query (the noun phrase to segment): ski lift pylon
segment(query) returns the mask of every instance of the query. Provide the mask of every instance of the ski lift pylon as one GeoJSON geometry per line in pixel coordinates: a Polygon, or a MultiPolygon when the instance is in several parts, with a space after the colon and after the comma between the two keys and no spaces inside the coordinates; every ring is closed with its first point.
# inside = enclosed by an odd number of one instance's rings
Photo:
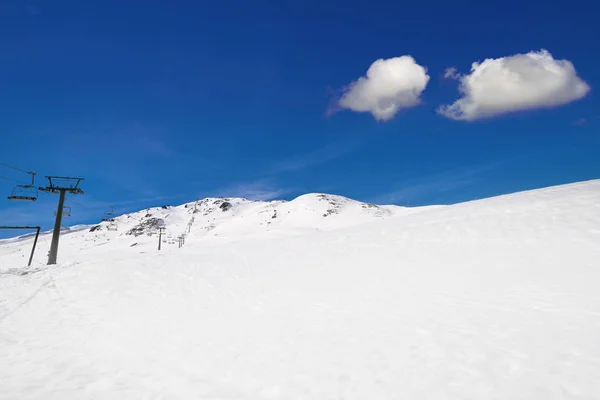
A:
{"type": "Polygon", "coordinates": [[[35,179],[35,172],[28,172],[31,176],[31,184],[27,185],[16,185],[13,190],[10,196],[8,196],[8,200],[17,201],[26,201],[30,202],[38,200],[38,189],[36,188],[34,183],[35,179]]]}
{"type": "Polygon", "coordinates": [[[117,231],[118,229],[116,222],[115,223],[114,219],[110,221],[109,222],[107,229],[109,231],[117,231]]]}

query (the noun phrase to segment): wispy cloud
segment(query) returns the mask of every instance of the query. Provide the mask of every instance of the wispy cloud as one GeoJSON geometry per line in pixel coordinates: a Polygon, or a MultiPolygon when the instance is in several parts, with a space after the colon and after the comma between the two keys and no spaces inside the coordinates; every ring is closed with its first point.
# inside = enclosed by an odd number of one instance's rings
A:
{"type": "Polygon", "coordinates": [[[115,214],[119,215],[127,212],[138,211],[143,208],[149,206],[153,207],[162,205],[165,200],[170,200],[176,198],[176,196],[152,196],[140,198],[120,200],[114,201],[100,200],[88,195],[75,198],[68,199],[66,203],[72,207],[72,213],[77,221],[95,221],[100,219],[104,213],[110,211],[110,207],[113,205],[115,214]]]}
{"type": "MultiPolygon", "coordinates": [[[[9,208],[0,209],[0,225],[39,225],[41,224],[39,216],[37,214],[39,213],[34,213],[24,208],[19,208],[11,207],[9,208]]],[[[45,218],[46,221],[49,221],[49,218],[45,218]]],[[[51,209],[46,210],[50,211],[51,209]]]]}
{"type": "Polygon", "coordinates": [[[212,192],[209,196],[222,197],[238,197],[247,198],[253,200],[270,200],[275,199],[291,191],[287,189],[279,187],[272,182],[264,179],[255,181],[237,183],[226,187],[221,188],[212,192]]]}
{"type": "Polygon", "coordinates": [[[95,209],[107,207],[111,206],[111,205],[116,207],[121,206],[126,206],[155,201],[153,202],[158,202],[162,200],[175,198],[172,196],[157,196],[155,197],[148,197],[136,199],[123,200],[119,201],[115,201],[97,200],[93,198],[84,200],[71,201],[76,203],[87,209],[95,209]]]}
{"type": "MultiPolygon", "coordinates": [[[[63,218],[62,226],[70,226],[78,224],[89,224],[99,222],[105,213],[110,211],[110,205],[115,206],[115,211],[117,215],[138,210],[148,206],[160,206],[164,200],[170,199],[174,196],[157,196],[117,201],[108,201],[96,199],[92,195],[87,194],[82,196],[68,196],[64,204],[71,208],[71,216],[63,218]]],[[[57,204],[57,195],[43,195],[34,203],[19,203],[0,209],[0,225],[39,225],[44,230],[52,229],[55,218],[54,214],[57,204]]],[[[5,236],[1,231],[0,237],[5,236]]]]}
{"type": "Polygon", "coordinates": [[[105,186],[102,193],[98,193],[101,197],[113,196],[117,199],[145,197],[154,197],[154,193],[163,194],[170,185],[174,175],[182,181],[197,176],[196,168],[202,168],[205,172],[215,167],[215,163],[198,154],[198,150],[173,139],[174,133],[166,126],[136,122],[117,126],[83,127],[80,133],[68,135],[63,138],[63,148],[72,150],[73,156],[59,160],[60,169],[86,177],[84,185],[91,189],[91,181],[97,187],[105,186]]]}
{"type": "Polygon", "coordinates": [[[345,155],[357,149],[361,143],[359,140],[350,140],[349,141],[339,142],[328,145],[303,154],[298,154],[287,159],[276,163],[272,166],[271,173],[278,173],[302,170],[310,167],[328,162],[345,155]]]}
{"type": "Polygon", "coordinates": [[[122,134],[126,135],[139,150],[141,150],[144,155],[149,156],[167,157],[177,154],[172,148],[168,146],[167,142],[160,137],[164,135],[164,128],[149,126],[140,123],[136,123],[123,130],[122,134]]]}
{"type": "Polygon", "coordinates": [[[572,123],[576,126],[580,126],[584,125],[588,122],[586,118],[581,118],[577,120],[572,123]]]}
{"type": "Polygon", "coordinates": [[[39,15],[41,14],[41,10],[39,7],[32,5],[27,5],[25,8],[25,12],[30,16],[34,17],[39,15]]]}
{"type": "Polygon", "coordinates": [[[492,162],[488,163],[469,167],[458,168],[445,172],[407,181],[400,184],[400,188],[396,190],[376,196],[371,202],[382,204],[395,204],[410,205],[414,203],[420,203],[424,198],[446,193],[475,184],[483,179],[483,174],[486,172],[496,168],[502,164],[499,162],[492,162]]]}
{"type": "Polygon", "coordinates": [[[282,174],[304,170],[315,166],[329,162],[350,153],[358,148],[365,141],[357,139],[347,139],[347,140],[336,142],[323,147],[317,148],[308,152],[294,155],[284,160],[277,161],[264,169],[258,179],[252,179],[245,181],[235,182],[229,185],[218,188],[214,190],[210,190],[202,193],[202,197],[241,197],[256,200],[270,200],[280,198],[284,195],[297,190],[287,187],[283,187],[277,184],[278,176],[282,174]]]}
{"type": "Polygon", "coordinates": [[[57,196],[47,195],[39,198],[36,202],[28,203],[10,202],[4,208],[0,209],[0,225],[26,225],[41,226],[45,228],[52,226],[54,219],[54,212],[56,208],[56,202],[57,196]]]}
{"type": "Polygon", "coordinates": [[[444,78],[447,79],[459,79],[460,77],[460,75],[456,67],[449,67],[445,69],[444,74],[444,78]]]}

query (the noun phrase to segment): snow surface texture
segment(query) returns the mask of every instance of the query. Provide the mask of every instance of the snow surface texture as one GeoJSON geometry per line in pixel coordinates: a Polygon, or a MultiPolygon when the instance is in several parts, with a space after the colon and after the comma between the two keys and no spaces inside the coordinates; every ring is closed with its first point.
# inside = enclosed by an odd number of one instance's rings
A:
{"type": "Polygon", "coordinates": [[[150,209],[117,218],[118,231],[106,231],[106,223],[78,229],[62,236],[58,266],[43,266],[50,236],[43,234],[33,267],[24,269],[32,237],[0,241],[0,399],[317,399],[600,399],[600,181],[590,181],[449,206],[408,209],[394,206],[378,207],[331,195],[306,195],[290,202],[253,202],[241,199],[208,199],[178,207],[150,209]],[[158,238],[152,232],[151,218],[162,219],[171,239],[192,227],[182,248],[167,241],[159,254],[156,249],[158,238]]]}

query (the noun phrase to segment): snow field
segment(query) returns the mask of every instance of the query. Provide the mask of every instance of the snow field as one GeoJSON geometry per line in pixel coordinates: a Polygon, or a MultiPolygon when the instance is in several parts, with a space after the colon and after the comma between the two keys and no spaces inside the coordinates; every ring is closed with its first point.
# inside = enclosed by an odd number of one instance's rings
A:
{"type": "MultiPolygon", "coordinates": [[[[360,203],[345,199],[335,213],[323,216],[332,205],[314,195],[277,205],[231,200],[231,209],[198,212],[184,247],[170,246],[157,253],[155,236],[129,236],[123,228],[116,232],[80,230],[61,238],[60,264],[46,268],[41,257],[33,268],[23,269],[18,249],[28,247],[30,239],[0,243],[0,398],[17,399],[189,399],[585,399],[600,399],[600,234],[600,181],[591,181],[448,206],[418,209],[383,207],[374,216],[360,203]],[[281,214],[272,220],[271,207],[281,214]]],[[[180,233],[191,219],[190,205],[150,211],[164,219],[168,229],[180,233]]],[[[139,212],[129,218],[145,219],[139,212]]]]}

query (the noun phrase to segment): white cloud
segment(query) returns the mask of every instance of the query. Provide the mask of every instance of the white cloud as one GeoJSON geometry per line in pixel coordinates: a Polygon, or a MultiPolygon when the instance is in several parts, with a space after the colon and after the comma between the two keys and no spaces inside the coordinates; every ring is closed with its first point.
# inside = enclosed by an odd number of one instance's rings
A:
{"type": "Polygon", "coordinates": [[[463,97],[450,105],[443,105],[438,109],[438,113],[452,119],[470,121],[522,110],[554,107],[566,104],[584,97],[590,90],[589,85],[578,76],[572,63],[567,60],[555,60],[548,51],[543,49],[538,52],[532,52],[495,59],[487,59],[481,63],[473,63],[470,74],[456,76],[460,83],[459,90],[463,97]]]}
{"type": "Polygon", "coordinates": [[[416,63],[412,56],[402,56],[393,58],[376,60],[369,68],[365,77],[361,77],[356,81],[351,83],[338,102],[339,107],[359,112],[370,112],[378,120],[388,120],[394,117],[399,110],[416,106],[420,103],[420,97],[430,78],[427,74],[426,68],[416,63]]]}
{"type": "Polygon", "coordinates": [[[447,79],[458,79],[461,77],[460,76],[457,71],[457,68],[455,67],[449,67],[445,69],[444,74],[444,78],[447,79]]]}

